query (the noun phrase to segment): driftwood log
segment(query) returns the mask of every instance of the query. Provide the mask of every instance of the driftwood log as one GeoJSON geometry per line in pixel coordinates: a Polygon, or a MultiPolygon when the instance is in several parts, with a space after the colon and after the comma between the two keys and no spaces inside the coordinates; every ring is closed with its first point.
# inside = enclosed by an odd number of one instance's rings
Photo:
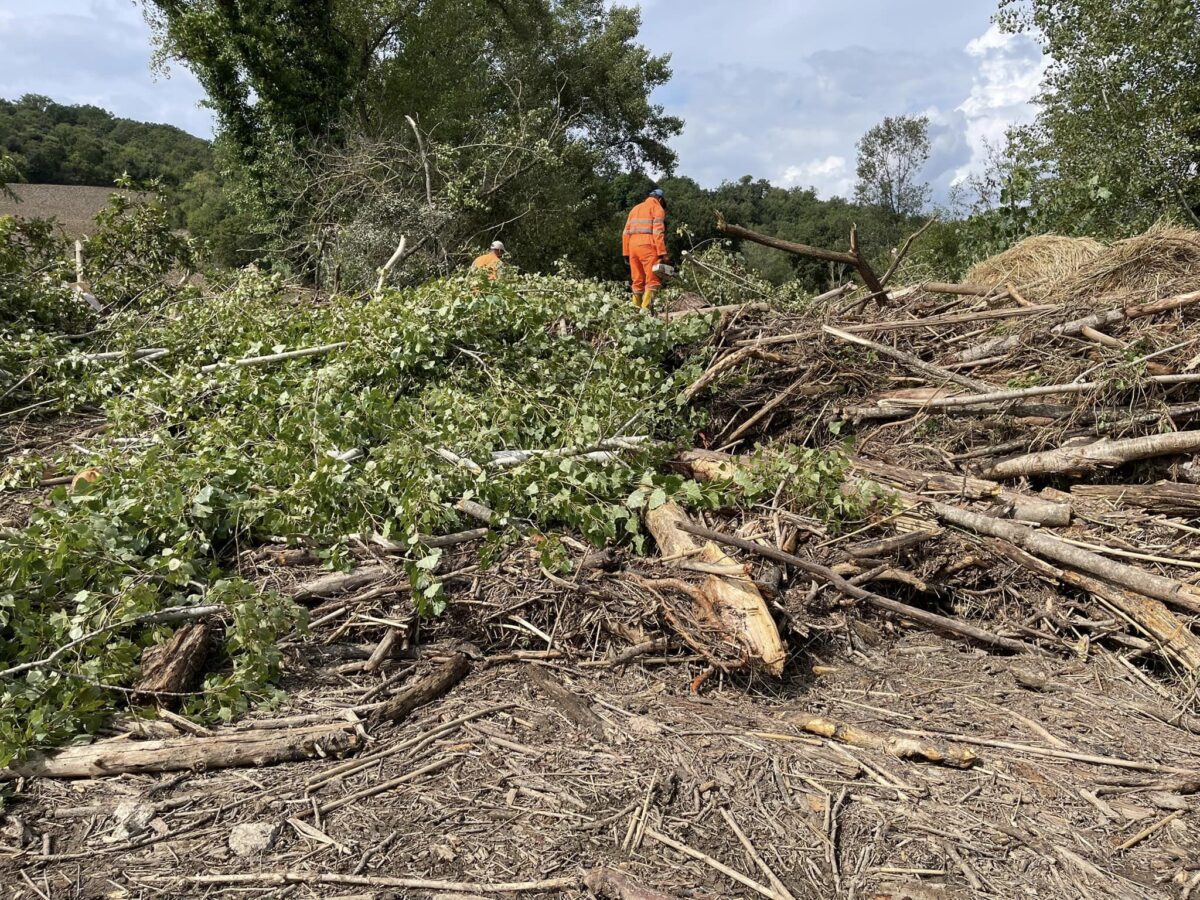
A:
{"type": "Polygon", "coordinates": [[[135,741],[121,739],[65,748],[51,755],[37,754],[0,771],[0,781],[23,777],[91,778],[113,775],[265,766],[319,756],[334,756],[356,749],[361,741],[348,722],[308,728],[302,732],[242,731],[204,736],[135,741]]]}

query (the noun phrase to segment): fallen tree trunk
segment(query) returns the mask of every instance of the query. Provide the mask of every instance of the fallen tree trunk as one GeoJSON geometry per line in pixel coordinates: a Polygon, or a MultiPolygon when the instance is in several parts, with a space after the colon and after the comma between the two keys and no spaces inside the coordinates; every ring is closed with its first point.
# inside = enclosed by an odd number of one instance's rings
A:
{"type": "MultiPolygon", "coordinates": [[[[694,611],[666,610],[673,617],[681,635],[696,649],[724,668],[739,667],[711,657],[706,642],[698,640],[694,629],[686,626],[687,620],[694,620],[702,631],[710,630],[725,637],[739,649],[743,665],[750,665],[777,677],[782,674],[786,658],[786,650],[774,620],[760,592],[750,579],[709,574],[689,593],[697,607],[694,611]]],[[[737,563],[710,540],[702,543],[693,539],[694,527],[682,509],[671,500],[645,514],[646,526],[655,539],[662,556],[688,559],[727,569],[737,568],[737,563]]]]}
{"type": "Polygon", "coordinates": [[[460,653],[453,656],[434,671],[402,689],[371,713],[370,720],[374,723],[386,721],[398,722],[403,720],[416,709],[445,695],[467,675],[470,670],[470,665],[465,655],[460,653]]]}
{"type": "Polygon", "coordinates": [[[1071,494],[1090,500],[1105,500],[1124,506],[1172,515],[1195,517],[1200,515],[1200,486],[1192,484],[1162,481],[1149,485],[1130,484],[1108,485],[1075,485],[1071,487],[1071,494]]]}
{"type": "Polygon", "coordinates": [[[1200,430],[1151,435],[1118,440],[1101,439],[1092,443],[1074,447],[1064,447],[1025,455],[997,463],[983,473],[986,477],[1000,479],[1034,475],[1063,474],[1078,475],[1147,458],[1200,451],[1200,430]]]}
{"type": "Polygon", "coordinates": [[[819,717],[802,716],[790,720],[802,730],[856,747],[880,751],[902,759],[916,759],[957,768],[970,768],[978,762],[978,756],[968,748],[949,748],[942,745],[923,742],[908,738],[892,736],[887,737],[864,731],[852,725],[835,722],[819,717]]]}
{"type": "Polygon", "coordinates": [[[361,740],[348,723],[337,723],[300,732],[244,731],[201,737],[186,737],[141,741],[116,740],[65,748],[51,755],[38,754],[0,771],[0,781],[20,777],[93,778],[113,775],[264,766],[321,756],[335,756],[357,748],[361,740]]]}

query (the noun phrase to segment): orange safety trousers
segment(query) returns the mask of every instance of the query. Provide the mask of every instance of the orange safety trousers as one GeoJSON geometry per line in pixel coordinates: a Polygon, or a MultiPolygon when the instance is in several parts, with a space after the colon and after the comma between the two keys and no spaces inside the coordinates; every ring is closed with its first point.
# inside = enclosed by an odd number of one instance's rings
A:
{"type": "Polygon", "coordinates": [[[647,242],[640,245],[634,244],[630,246],[629,262],[631,270],[632,292],[639,295],[644,291],[657,291],[661,285],[661,280],[658,274],[653,271],[653,267],[660,261],[660,255],[653,243],[647,242]]]}

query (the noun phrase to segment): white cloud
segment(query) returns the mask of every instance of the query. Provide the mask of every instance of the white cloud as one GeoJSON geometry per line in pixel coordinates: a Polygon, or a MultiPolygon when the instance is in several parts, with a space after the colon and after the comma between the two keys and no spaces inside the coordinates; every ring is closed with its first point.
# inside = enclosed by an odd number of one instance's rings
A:
{"type": "Polygon", "coordinates": [[[1038,109],[1032,102],[1037,93],[1047,62],[1037,44],[1029,36],[1006,34],[993,23],[986,32],[968,43],[964,51],[978,64],[969,95],[957,108],[965,120],[965,138],[971,150],[971,158],[955,172],[955,180],[960,181],[984,164],[989,146],[998,147],[1002,145],[1007,131],[1011,126],[1032,122],[1038,109]]]}
{"type": "Polygon", "coordinates": [[[199,106],[205,94],[192,74],[179,66],[172,67],[171,78],[153,78],[150,71],[151,43],[149,30],[136,4],[119,0],[43,0],[17,10],[15,3],[0,16],[0,97],[14,99],[26,93],[44,94],[61,103],[86,103],[103,107],[120,116],[151,122],[166,122],[207,138],[213,132],[212,112],[199,106]]]}
{"type": "Polygon", "coordinates": [[[846,195],[852,190],[853,180],[846,157],[838,155],[829,155],[822,159],[813,160],[797,165],[787,166],[779,177],[773,180],[785,187],[807,186],[820,183],[835,194],[846,195]]]}

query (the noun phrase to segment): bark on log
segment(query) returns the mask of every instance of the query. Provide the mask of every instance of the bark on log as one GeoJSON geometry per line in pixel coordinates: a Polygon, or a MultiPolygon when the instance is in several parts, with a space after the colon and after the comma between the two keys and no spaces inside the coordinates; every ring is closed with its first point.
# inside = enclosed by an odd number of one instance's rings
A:
{"type": "Polygon", "coordinates": [[[835,722],[819,717],[802,716],[791,720],[802,730],[853,746],[883,752],[902,759],[916,759],[957,768],[970,768],[978,762],[978,755],[968,748],[949,748],[942,745],[923,742],[915,739],[893,736],[883,736],[864,731],[852,725],[835,722]]]}
{"type": "Polygon", "coordinates": [[[1200,590],[1172,579],[1112,560],[1087,550],[1068,544],[1049,535],[1019,524],[998,519],[910,494],[910,498],[930,509],[942,521],[982,534],[1003,539],[1043,559],[1050,559],[1145,596],[1151,597],[1194,614],[1200,614],[1200,590]]]}
{"type": "Polygon", "coordinates": [[[136,696],[143,702],[156,702],[166,705],[175,705],[178,697],[158,696],[185,693],[194,687],[207,659],[210,646],[211,629],[208,623],[197,622],[183,625],[164,643],[147,648],[142,653],[139,679],[134,686],[136,696]]]}
{"type": "Polygon", "coordinates": [[[293,597],[297,602],[309,602],[328,598],[337,594],[357,589],[386,577],[391,573],[387,567],[380,565],[359,567],[347,573],[335,573],[318,578],[303,584],[294,592],[293,597]]]}
{"type": "Polygon", "coordinates": [[[1172,515],[1192,517],[1200,516],[1200,486],[1192,484],[1162,481],[1149,485],[1131,484],[1109,485],[1074,485],[1071,489],[1072,495],[1091,500],[1105,500],[1124,506],[1172,515]]]}
{"type": "Polygon", "coordinates": [[[983,473],[986,477],[1000,479],[1034,475],[1063,474],[1078,475],[1138,460],[1161,456],[1200,451],[1200,430],[1151,435],[1114,441],[1106,438],[1079,447],[1066,447],[1025,455],[997,463],[983,473]]]}
{"type": "MultiPolygon", "coordinates": [[[[714,629],[724,635],[742,651],[746,663],[777,677],[781,675],[786,659],[786,649],[773,618],[759,590],[746,578],[706,575],[693,595],[699,607],[698,613],[714,629]]],[[[656,509],[647,511],[645,517],[647,527],[655,539],[662,556],[688,559],[726,568],[737,567],[737,563],[711,541],[698,542],[686,513],[671,500],[656,509]]],[[[707,648],[688,640],[698,651],[705,653],[707,648]]],[[[687,629],[680,629],[685,638],[689,637],[687,629]]]]}
{"type": "Polygon", "coordinates": [[[385,721],[400,722],[419,707],[442,697],[467,675],[470,669],[470,665],[465,654],[456,654],[437,669],[404,688],[371,713],[370,720],[374,723],[385,721]]]}
{"type": "Polygon", "coordinates": [[[966,350],[961,351],[953,357],[954,362],[965,363],[973,362],[996,355],[1002,356],[1018,348],[1021,344],[1021,337],[1017,335],[1012,335],[992,338],[966,350]]]}
{"type": "Polygon", "coordinates": [[[1095,329],[1125,321],[1179,309],[1200,302],[1200,291],[1195,291],[1134,307],[1111,309],[1076,320],[1064,323],[1052,329],[1051,333],[1056,336],[1081,336],[1085,327],[1095,329]]]}
{"type": "Polygon", "coordinates": [[[202,737],[187,737],[142,741],[118,740],[65,748],[51,755],[38,754],[0,771],[0,780],[27,777],[90,778],[112,775],[264,766],[322,755],[336,755],[358,748],[360,739],[348,723],[338,723],[300,732],[246,731],[202,737]]]}

